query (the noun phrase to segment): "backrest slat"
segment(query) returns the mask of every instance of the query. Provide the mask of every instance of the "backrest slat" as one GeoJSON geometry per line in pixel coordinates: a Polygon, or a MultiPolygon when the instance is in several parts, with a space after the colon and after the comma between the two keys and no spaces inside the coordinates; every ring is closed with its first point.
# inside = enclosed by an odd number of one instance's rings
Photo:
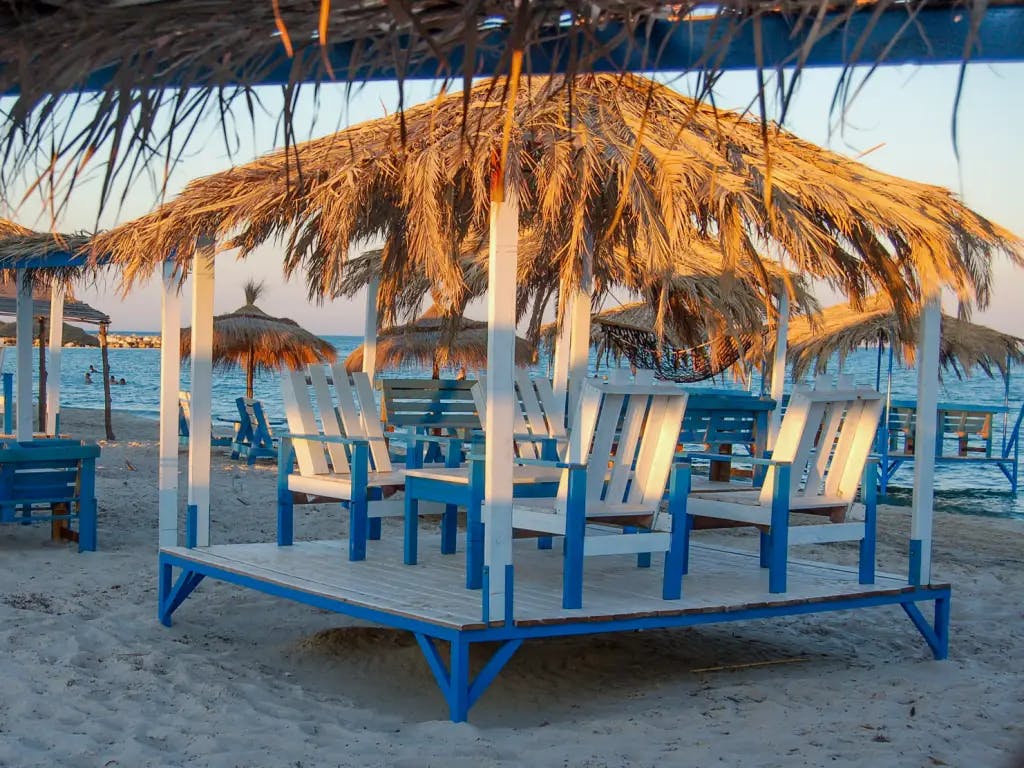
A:
{"type": "Polygon", "coordinates": [[[591,502],[600,501],[605,480],[606,471],[610,468],[614,474],[620,463],[625,463],[625,472],[629,472],[633,455],[632,446],[624,446],[620,441],[614,453],[616,432],[619,424],[625,399],[624,394],[605,394],[602,401],[592,443],[589,449],[587,484],[587,501],[591,502]]]}
{"type": "MultiPolygon", "coordinates": [[[[359,371],[351,374],[352,381],[357,397],[363,431],[370,443],[370,457],[375,471],[382,472],[388,472],[392,471],[391,459],[382,424],[374,397],[372,384],[367,373],[359,371]]],[[[334,373],[335,381],[346,378],[343,366],[339,364],[334,366],[334,373]]]]}
{"type": "MultiPolygon", "coordinates": [[[[646,398],[632,397],[622,423],[619,443],[621,452],[627,446],[637,446],[646,416],[646,398]]],[[[620,503],[624,500],[632,474],[632,460],[630,466],[625,467],[625,471],[613,471],[610,475],[605,497],[613,503],[620,503]]]]}
{"type": "MultiPolygon", "coordinates": [[[[335,409],[326,373],[322,365],[312,364],[308,368],[308,373],[313,391],[316,398],[323,434],[330,437],[341,437],[345,435],[339,422],[338,415],[335,409]]],[[[340,473],[349,473],[348,457],[344,445],[339,443],[326,443],[326,449],[335,472],[340,473]]]]}
{"type": "MultiPolygon", "coordinates": [[[[296,434],[318,434],[319,430],[306,384],[304,371],[283,371],[281,378],[283,399],[289,430],[296,434]]],[[[321,444],[299,439],[293,443],[300,474],[310,476],[328,473],[329,469],[326,457],[321,444]]]]}

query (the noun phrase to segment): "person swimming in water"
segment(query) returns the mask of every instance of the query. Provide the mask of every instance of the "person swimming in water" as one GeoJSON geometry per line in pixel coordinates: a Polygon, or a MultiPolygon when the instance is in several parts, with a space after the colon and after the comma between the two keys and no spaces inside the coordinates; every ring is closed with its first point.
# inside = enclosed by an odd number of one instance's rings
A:
{"type": "Polygon", "coordinates": [[[118,384],[121,385],[126,385],[126,379],[122,377],[122,378],[119,379],[118,384]]]}
{"type": "Polygon", "coordinates": [[[90,372],[86,372],[85,375],[85,383],[88,384],[92,384],[93,382],[90,372]]]}

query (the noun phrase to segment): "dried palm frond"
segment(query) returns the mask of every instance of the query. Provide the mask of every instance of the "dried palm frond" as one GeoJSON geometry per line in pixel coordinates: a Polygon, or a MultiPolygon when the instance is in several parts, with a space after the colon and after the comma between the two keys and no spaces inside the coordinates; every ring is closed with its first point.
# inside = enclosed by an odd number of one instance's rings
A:
{"type": "MultiPolygon", "coordinates": [[[[0,7],[0,92],[18,96],[2,123],[6,162],[0,180],[5,185],[44,158],[42,185],[47,200],[57,200],[53,187],[70,188],[85,175],[93,158],[103,167],[100,207],[111,194],[115,180],[137,178],[153,160],[166,169],[174,166],[212,115],[219,121],[225,145],[231,147],[236,122],[253,120],[262,107],[255,83],[280,83],[285,104],[278,128],[290,146],[297,135],[293,111],[303,82],[316,87],[333,80],[353,83],[380,76],[402,82],[414,78],[462,79],[467,92],[474,77],[508,73],[515,51],[522,51],[527,74],[549,75],[548,67],[572,74],[596,70],[657,69],[672,35],[704,46],[691,65],[707,87],[736,48],[752,49],[758,70],[791,67],[778,89],[784,111],[801,71],[818,42],[841,37],[848,66],[883,62],[900,39],[921,37],[916,16],[934,0],[798,0],[781,5],[763,0],[732,0],[714,5],[646,0],[476,0],[460,3],[426,0],[335,2],[324,0],[174,0],[67,2],[12,0],[0,7]],[[783,24],[794,42],[781,62],[760,43],[762,24],[783,24]],[[885,13],[900,14],[903,23],[880,45],[876,27],[885,13]],[[693,41],[692,23],[705,25],[693,41]]],[[[974,55],[980,21],[988,4],[982,0],[965,0],[964,60],[974,55]]],[[[843,105],[852,89],[844,72],[833,103],[843,105]]],[[[467,109],[461,134],[471,136],[476,128],[467,109]]]]}
{"type": "MultiPolygon", "coordinates": [[[[788,339],[788,355],[793,364],[793,377],[801,378],[811,371],[824,372],[831,358],[837,353],[842,361],[855,349],[881,344],[894,346],[894,353],[899,361],[913,365],[917,346],[916,317],[907,333],[901,330],[891,305],[884,296],[872,296],[859,309],[843,303],[823,309],[813,325],[806,319],[795,319],[791,324],[788,339]]],[[[941,321],[940,363],[944,369],[953,371],[958,378],[967,377],[976,366],[992,378],[997,371],[1005,378],[1011,365],[1024,363],[1024,339],[944,314],[941,321]]]]}
{"type": "MultiPolygon", "coordinates": [[[[902,320],[911,317],[920,298],[945,285],[965,304],[985,304],[989,295],[991,258],[1000,251],[1021,262],[1024,246],[1016,236],[965,207],[947,189],[892,177],[772,127],[770,149],[765,146],[758,121],[708,107],[643,77],[576,76],[568,90],[564,77],[533,77],[518,90],[513,108],[505,180],[519,192],[521,221],[531,230],[539,256],[532,281],[572,288],[581,282],[586,253],[592,253],[595,282],[645,292],[667,288],[680,255],[711,239],[728,272],[747,262],[769,291],[773,284],[759,253],[781,251],[794,271],[823,279],[858,303],[875,291],[889,294],[902,320]],[[766,205],[766,184],[770,174],[772,204],[766,205]]],[[[199,237],[215,237],[247,254],[270,238],[285,240],[284,270],[305,273],[311,299],[339,294],[349,247],[369,238],[384,237],[381,274],[401,276],[420,271],[446,309],[457,313],[469,294],[460,257],[476,237],[485,244],[492,164],[502,145],[506,114],[504,80],[490,80],[474,88],[324,137],[190,183],[174,202],[93,239],[94,254],[107,254],[123,269],[126,286],[149,273],[171,253],[183,266],[193,258],[199,237]],[[472,147],[465,142],[466,120],[473,129],[472,147]]]]}

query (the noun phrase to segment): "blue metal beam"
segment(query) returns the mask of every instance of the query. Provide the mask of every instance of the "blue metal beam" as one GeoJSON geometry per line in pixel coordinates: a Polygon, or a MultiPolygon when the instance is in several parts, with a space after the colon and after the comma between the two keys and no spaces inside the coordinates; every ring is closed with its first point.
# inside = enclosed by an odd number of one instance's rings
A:
{"type": "MultiPolygon", "coordinates": [[[[870,3],[844,20],[840,14],[825,14],[823,28],[838,22],[836,30],[818,39],[804,55],[803,67],[838,67],[851,64],[945,64],[962,62],[966,51],[973,62],[1024,61],[1024,3],[987,8],[972,49],[965,50],[970,26],[970,12],[961,8],[925,8],[912,15],[906,6],[895,6],[873,17],[870,3]]],[[[593,31],[596,44],[609,46],[601,58],[589,63],[592,71],[688,71],[712,65],[725,70],[753,69],[758,66],[752,21],[737,22],[727,50],[721,45],[729,21],[711,18],[681,22],[656,21],[631,33],[620,23],[609,23],[593,31]]],[[[796,66],[806,40],[807,20],[798,31],[794,19],[781,14],[761,17],[763,64],[768,68],[796,66]]],[[[568,47],[565,38],[531,45],[527,65],[535,74],[563,71],[568,63],[568,47]]],[[[507,31],[500,27],[483,33],[477,48],[475,72],[486,76],[501,68],[501,57],[506,53],[507,31]]],[[[465,51],[456,47],[441,67],[436,57],[420,61],[405,72],[405,79],[432,79],[442,74],[461,76],[465,51]]],[[[264,67],[252,85],[280,85],[288,83],[294,67],[282,49],[278,61],[264,67]]],[[[354,48],[350,41],[330,47],[329,58],[334,72],[348,74],[354,48]]],[[[389,66],[370,71],[363,66],[352,71],[355,80],[395,80],[397,71],[389,66]]],[[[82,85],[82,91],[100,90],[111,82],[116,66],[93,72],[82,85]]],[[[308,80],[322,73],[320,49],[312,46],[299,55],[309,56],[308,66],[300,67],[308,80]]],[[[212,74],[208,83],[232,84],[212,74]]],[[[240,71],[248,63],[239,60],[240,71]]]]}

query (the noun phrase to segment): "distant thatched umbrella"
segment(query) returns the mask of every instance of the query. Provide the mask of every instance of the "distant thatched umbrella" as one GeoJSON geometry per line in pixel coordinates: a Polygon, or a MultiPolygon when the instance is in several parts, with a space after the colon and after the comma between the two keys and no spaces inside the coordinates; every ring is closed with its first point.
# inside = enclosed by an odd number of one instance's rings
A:
{"type": "Polygon", "coordinates": [[[590,259],[596,284],[619,284],[644,295],[667,289],[677,256],[702,238],[713,237],[728,266],[761,261],[757,253],[781,251],[795,271],[823,278],[856,301],[877,290],[892,296],[903,318],[911,318],[921,297],[947,285],[966,303],[988,301],[991,256],[1001,251],[1020,261],[1024,246],[1013,234],[966,208],[948,190],[893,177],[771,127],[765,139],[761,122],[698,103],[656,82],[634,75],[587,75],[574,78],[536,76],[523,80],[511,108],[505,79],[483,81],[466,93],[455,93],[190,183],[175,200],[92,241],[96,253],[110,253],[129,283],[150,273],[172,253],[182,266],[193,260],[199,237],[231,238],[245,256],[270,238],[285,237],[285,271],[304,270],[312,297],[338,294],[349,248],[367,237],[384,237],[382,295],[397,293],[410,272],[423,272],[447,310],[463,306],[467,290],[459,258],[465,241],[487,237],[493,160],[509,142],[504,181],[519,194],[521,221],[535,231],[544,256],[532,284],[579,285],[590,259]]]}
{"type": "MultiPolygon", "coordinates": [[[[487,323],[463,318],[446,318],[437,305],[433,305],[414,322],[385,329],[378,336],[376,358],[378,367],[393,368],[414,364],[431,367],[433,378],[439,378],[440,370],[447,367],[479,370],[487,367],[487,323]]],[[[526,366],[535,360],[535,352],[525,339],[516,337],[515,361],[517,365],[526,366]]],[[[351,371],[361,370],[363,362],[363,345],[359,346],[345,361],[346,370],[351,371]]]]}
{"type": "MultiPolygon", "coordinates": [[[[874,296],[866,300],[862,308],[856,309],[847,303],[830,306],[814,318],[800,318],[791,323],[789,337],[789,355],[793,363],[794,377],[802,377],[812,369],[823,373],[832,355],[838,354],[841,360],[856,348],[881,344],[891,345],[897,358],[910,364],[914,361],[917,337],[912,327],[908,335],[902,335],[891,305],[884,296],[874,296]]],[[[1009,363],[1024,363],[1024,339],[944,314],[941,323],[940,364],[960,377],[967,376],[976,365],[991,377],[996,370],[1006,377],[1009,363]]]]}
{"type": "MultiPolygon", "coordinates": [[[[335,349],[330,343],[303,329],[294,321],[287,318],[276,318],[269,315],[254,304],[263,291],[263,284],[249,281],[244,288],[246,304],[233,312],[215,317],[213,321],[213,360],[215,367],[241,367],[246,373],[246,395],[253,398],[253,380],[256,371],[278,370],[284,367],[296,369],[310,363],[332,363],[336,358],[335,349]]],[[[191,351],[191,328],[181,330],[180,344],[182,358],[188,357],[191,351]]]]}

